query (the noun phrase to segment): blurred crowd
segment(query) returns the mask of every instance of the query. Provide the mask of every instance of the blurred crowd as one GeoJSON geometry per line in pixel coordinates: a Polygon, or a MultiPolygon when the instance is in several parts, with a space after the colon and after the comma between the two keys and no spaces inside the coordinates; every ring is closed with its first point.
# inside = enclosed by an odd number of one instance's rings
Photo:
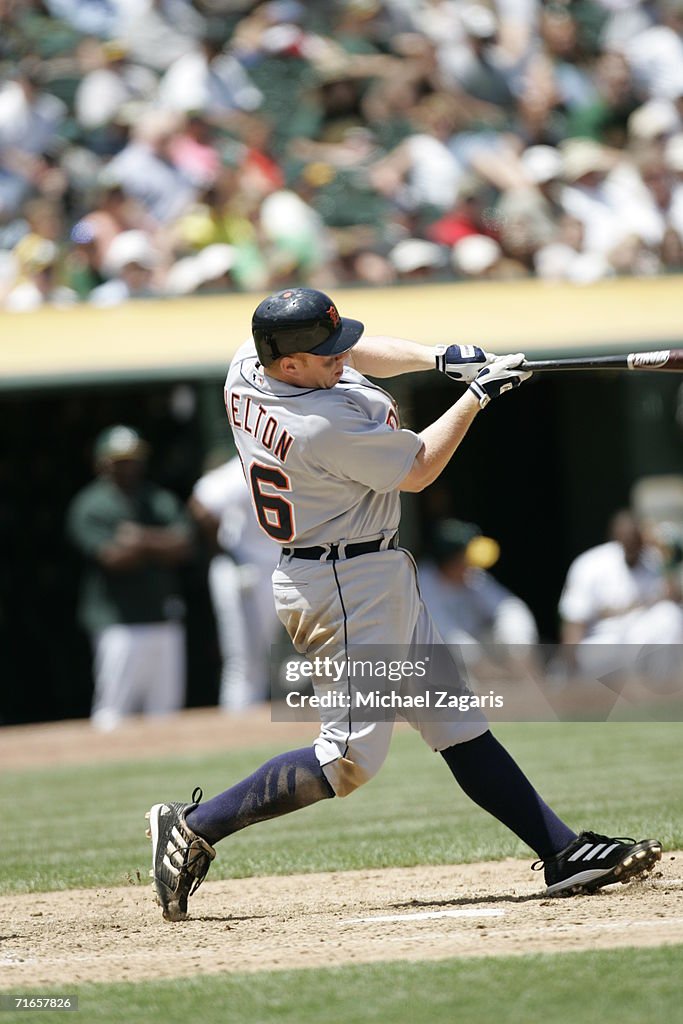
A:
{"type": "Polygon", "coordinates": [[[0,0],[0,305],[16,312],[83,301],[107,307],[131,297],[229,290],[269,290],[296,283],[327,289],[340,284],[537,276],[583,283],[618,274],[655,274],[683,266],[683,0],[558,0],[546,4],[533,0],[327,0],[310,5],[291,0],[0,0]]]}

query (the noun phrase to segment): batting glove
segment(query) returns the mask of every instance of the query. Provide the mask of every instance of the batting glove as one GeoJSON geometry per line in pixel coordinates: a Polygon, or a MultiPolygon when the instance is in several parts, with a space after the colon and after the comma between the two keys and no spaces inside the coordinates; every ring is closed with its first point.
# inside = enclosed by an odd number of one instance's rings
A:
{"type": "Polygon", "coordinates": [[[477,398],[482,409],[486,407],[492,399],[518,386],[533,375],[530,371],[524,371],[518,368],[526,357],[523,353],[517,353],[496,359],[480,371],[469,388],[477,398]]]}
{"type": "Polygon", "coordinates": [[[497,357],[476,346],[451,344],[451,345],[435,345],[435,364],[437,370],[444,373],[453,380],[472,383],[481,369],[497,357]]]}

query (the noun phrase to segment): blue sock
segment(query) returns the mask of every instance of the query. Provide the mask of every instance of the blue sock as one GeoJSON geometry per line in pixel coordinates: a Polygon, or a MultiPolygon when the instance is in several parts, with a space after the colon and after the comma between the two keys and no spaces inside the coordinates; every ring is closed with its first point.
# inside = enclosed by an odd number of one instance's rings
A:
{"type": "Polygon", "coordinates": [[[472,741],[454,745],[441,752],[453,775],[466,794],[476,803],[498,819],[535,851],[540,858],[547,858],[565,848],[576,838],[576,834],[562,822],[536,791],[511,756],[489,731],[472,741]]]}
{"type": "Polygon", "coordinates": [[[187,823],[192,830],[212,844],[254,823],[277,817],[335,795],[324,775],[312,746],[280,754],[264,764],[250,776],[217,796],[200,804],[186,816],[187,823]]]}

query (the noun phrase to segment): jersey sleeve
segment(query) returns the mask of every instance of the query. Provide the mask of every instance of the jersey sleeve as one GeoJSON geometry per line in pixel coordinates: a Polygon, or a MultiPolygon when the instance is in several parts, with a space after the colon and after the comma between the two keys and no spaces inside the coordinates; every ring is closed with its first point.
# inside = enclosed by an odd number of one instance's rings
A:
{"type": "Polygon", "coordinates": [[[111,518],[93,502],[89,495],[83,494],[76,497],[72,502],[67,512],[66,525],[66,531],[70,540],[79,551],[84,555],[91,558],[95,556],[100,549],[112,541],[114,534],[114,525],[111,518]]]}
{"type": "Polygon", "coordinates": [[[151,501],[155,516],[160,526],[180,528],[190,532],[190,522],[184,507],[178,498],[172,492],[159,488],[154,488],[151,495],[151,501]]]}
{"type": "Polygon", "coordinates": [[[195,484],[192,492],[195,499],[219,520],[230,500],[228,474],[224,465],[203,475],[195,484]]]}
{"type": "Polygon", "coordinates": [[[318,418],[309,436],[309,448],[316,462],[322,471],[359,483],[378,493],[383,493],[396,489],[412,467],[416,456],[423,444],[417,433],[406,429],[394,429],[386,423],[376,422],[351,401],[336,406],[330,419],[318,418]]]}
{"type": "Polygon", "coordinates": [[[483,570],[473,570],[473,591],[478,602],[490,621],[493,621],[501,604],[512,595],[509,591],[492,576],[483,570]]]}

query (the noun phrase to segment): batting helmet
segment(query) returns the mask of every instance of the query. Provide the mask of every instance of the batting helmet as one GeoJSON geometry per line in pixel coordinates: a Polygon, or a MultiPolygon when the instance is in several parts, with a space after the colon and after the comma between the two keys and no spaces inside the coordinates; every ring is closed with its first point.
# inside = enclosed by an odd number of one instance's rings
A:
{"type": "Polygon", "coordinates": [[[347,350],[357,343],[364,330],[364,325],[358,321],[341,317],[332,299],[321,291],[307,288],[294,288],[275,293],[261,302],[252,316],[252,333],[260,363],[266,367],[283,355],[304,352],[322,356],[337,355],[347,350]]]}

